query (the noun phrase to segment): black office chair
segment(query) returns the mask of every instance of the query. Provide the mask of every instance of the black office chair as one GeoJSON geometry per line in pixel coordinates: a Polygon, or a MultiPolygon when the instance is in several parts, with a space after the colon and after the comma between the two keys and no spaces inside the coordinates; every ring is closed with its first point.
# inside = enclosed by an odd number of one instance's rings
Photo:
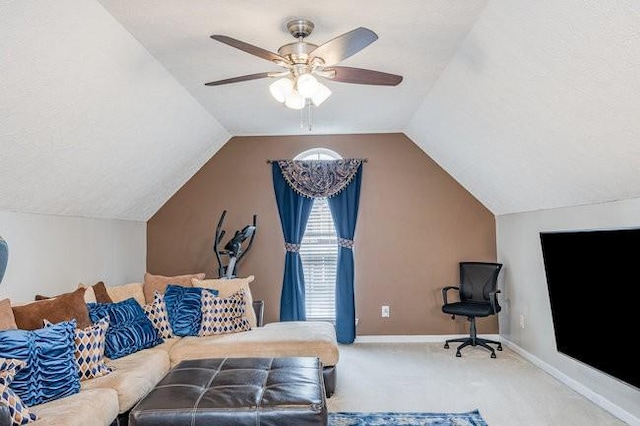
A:
{"type": "Polygon", "coordinates": [[[442,308],[443,313],[452,314],[452,320],[457,315],[466,316],[470,322],[470,337],[445,340],[444,348],[448,349],[451,342],[461,342],[456,351],[456,357],[461,357],[461,349],[467,346],[481,346],[491,351],[491,358],[496,358],[495,350],[488,344],[496,344],[498,352],[503,350],[500,342],[477,337],[475,317],[485,317],[496,314],[502,310],[497,299],[497,293],[501,293],[497,288],[497,281],[499,273],[503,265],[498,263],[478,262],[460,262],[460,286],[447,286],[442,289],[444,304],[442,308]],[[450,303],[447,298],[447,292],[453,289],[459,290],[459,301],[450,303]]]}

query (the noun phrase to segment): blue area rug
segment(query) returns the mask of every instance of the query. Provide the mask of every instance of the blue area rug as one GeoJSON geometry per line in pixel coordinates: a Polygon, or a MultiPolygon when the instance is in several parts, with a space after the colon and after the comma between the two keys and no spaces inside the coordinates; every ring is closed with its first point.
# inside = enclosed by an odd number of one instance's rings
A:
{"type": "Polygon", "coordinates": [[[406,426],[489,426],[481,416],[478,410],[465,413],[431,413],[409,412],[343,412],[329,413],[328,418],[328,426],[393,426],[397,425],[406,426]]]}

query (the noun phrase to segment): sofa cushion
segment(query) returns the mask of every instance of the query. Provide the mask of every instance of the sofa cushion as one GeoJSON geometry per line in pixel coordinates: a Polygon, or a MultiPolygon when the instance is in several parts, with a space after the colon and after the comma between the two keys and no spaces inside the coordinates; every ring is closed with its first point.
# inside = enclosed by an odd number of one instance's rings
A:
{"type": "Polygon", "coordinates": [[[92,321],[96,323],[103,318],[109,317],[109,326],[106,332],[106,340],[105,355],[113,360],[135,352],[158,345],[163,341],[137,301],[133,297],[121,302],[104,304],[96,303],[87,304],[92,321]]]}
{"type": "Polygon", "coordinates": [[[122,285],[114,286],[106,286],[107,293],[114,303],[119,302],[126,300],[130,298],[134,298],[141,306],[145,304],[145,300],[143,290],[143,283],[130,283],[122,285]]]}
{"type": "Polygon", "coordinates": [[[252,306],[253,304],[253,299],[249,284],[254,281],[254,276],[251,275],[243,278],[221,279],[208,279],[204,280],[192,279],[192,284],[194,287],[198,287],[217,290],[219,298],[220,297],[226,298],[241,290],[245,292],[245,301],[246,305],[245,310],[245,317],[248,321],[251,328],[257,327],[257,320],[255,312],[252,306]]]}
{"type": "Polygon", "coordinates": [[[108,361],[108,365],[113,368],[113,372],[106,376],[82,382],[82,390],[91,389],[108,388],[116,390],[117,394],[120,413],[128,411],[142,398],[147,395],[168,371],[170,366],[169,357],[166,351],[153,348],[143,350],[119,359],[108,361]]]}
{"type": "Polygon", "coordinates": [[[38,416],[39,420],[29,424],[29,426],[100,426],[109,425],[117,418],[119,411],[117,392],[113,389],[99,389],[83,390],[77,394],[45,403],[32,408],[32,409],[38,416]]]}
{"type": "Polygon", "coordinates": [[[186,287],[170,284],[167,287],[164,297],[170,324],[174,334],[177,336],[196,336],[199,334],[202,317],[201,307],[202,305],[202,291],[211,292],[216,296],[217,292],[210,290],[205,290],[200,288],[186,287]]]}
{"type": "Polygon", "coordinates": [[[202,319],[198,336],[205,336],[217,334],[232,333],[246,331],[251,329],[248,320],[244,317],[245,309],[244,291],[239,291],[226,298],[218,297],[207,291],[203,291],[202,296],[202,319]]]}
{"type": "Polygon", "coordinates": [[[158,331],[160,335],[163,339],[169,339],[175,337],[173,331],[169,322],[167,310],[163,294],[155,291],[153,302],[142,306],[145,313],[154,326],[158,331]]]}
{"type": "Polygon", "coordinates": [[[165,293],[166,289],[169,284],[185,287],[191,287],[192,285],[191,280],[195,278],[201,280],[205,278],[205,273],[200,273],[172,276],[155,275],[147,272],[144,276],[144,287],[143,287],[146,303],[152,303],[155,291],[158,291],[161,295],[165,293]]]}
{"type": "Polygon", "coordinates": [[[339,353],[334,326],[327,322],[301,321],[303,322],[282,322],[270,323],[262,327],[254,328],[246,332],[214,335],[203,337],[184,337],[173,346],[170,353],[172,367],[182,360],[202,358],[272,357],[305,356],[315,356],[319,357],[324,366],[335,366],[339,358],[339,353]]]}
{"type": "Polygon", "coordinates": [[[35,330],[43,327],[43,320],[46,319],[53,323],[58,323],[75,319],[79,328],[84,328],[91,325],[91,321],[89,317],[86,303],[84,299],[85,288],[79,288],[72,292],[61,294],[50,299],[34,302],[23,305],[14,305],[12,308],[18,328],[24,330],[35,330]]]}
{"type": "Polygon", "coordinates": [[[13,312],[10,299],[4,299],[0,301],[0,330],[17,329],[17,326],[15,322],[15,318],[13,312]]]}
{"type": "Polygon", "coordinates": [[[9,387],[18,371],[24,368],[26,364],[24,361],[13,359],[0,358],[0,405],[4,404],[8,407],[13,424],[20,425],[26,424],[37,420],[36,414],[31,412],[27,406],[13,390],[9,387]]]}
{"type": "Polygon", "coordinates": [[[80,386],[77,366],[75,360],[75,320],[58,323],[50,327],[31,331],[23,330],[10,330],[0,331],[0,357],[22,360],[26,362],[26,367],[18,371],[11,385],[12,389],[28,407],[79,392],[80,386]]]}

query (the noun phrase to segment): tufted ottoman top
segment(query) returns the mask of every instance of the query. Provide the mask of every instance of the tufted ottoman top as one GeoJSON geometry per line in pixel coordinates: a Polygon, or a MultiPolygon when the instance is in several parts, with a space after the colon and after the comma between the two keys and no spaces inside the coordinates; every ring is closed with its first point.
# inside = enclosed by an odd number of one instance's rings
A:
{"type": "Polygon", "coordinates": [[[132,409],[129,416],[129,425],[134,426],[153,425],[157,426],[170,425],[176,426],[183,425],[297,425],[327,425],[327,413],[321,363],[317,357],[288,357],[284,358],[223,358],[188,360],[180,362],[157,384],[155,388],[132,409]]]}

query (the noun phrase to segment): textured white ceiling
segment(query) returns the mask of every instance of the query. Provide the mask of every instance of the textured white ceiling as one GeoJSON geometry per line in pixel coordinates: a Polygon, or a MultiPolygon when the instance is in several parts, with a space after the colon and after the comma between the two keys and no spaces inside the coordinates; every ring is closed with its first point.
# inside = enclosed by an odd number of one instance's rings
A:
{"type": "Polygon", "coordinates": [[[300,126],[300,112],[288,109],[274,101],[268,93],[268,85],[274,80],[264,79],[215,87],[204,87],[205,82],[243,75],[282,69],[262,59],[210,39],[211,34],[227,35],[274,52],[282,45],[296,41],[286,30],[285,25],[290,18],[301,17],[312,19],[316,28],[306,40],[319,45],[343,33],[361,26],[369,28],[378,34],[379,39],[339,65],[367,68],[404,76],[404,81],[397,87],[377,87],[331,82],[325,83],[334,93],[321,107],[313,110],[313,133],[391,132],[403,129],[485,5],[487,0],[452,1],[448,0],[407,0],[392,2],[385,0],[327,0],[315,2],[287,0],[189,0],[99,0],[193,96],[213,114],[232,135],[272,135],[306,133],[300,126]]]}
{"type": "Polygon", "coordinates": [[[146,221],[230,137],[225,129],[96,1],[78,0],[58,0],[51,2],[32,0],[0,2],[0,209],[24,212],[146,221]]]}
{"type": "Polygon", "coordinates": [[[263,60],[209,39],[209,34],[225,34],[273,51],[292,40],[283,25],[291,17],[309,17],[317,26],[308,41],[319,44],[361,25],[376,31],[381,38],[340,65],[368,68],[402,75],[406,78],[398,87],[371,87],[328,82],[335,94],[315,112],[313,133],[338,133],[403,131],[494,213],[501,214],[640,197],[640,31],[640,6],[632,0],[545,2],[482,0],[454,2],[448,0],[391,2],[379,0],[304,2],[284,0],[194,0],[187,2],[175,0],[59,0],[55,2],[0,0],[0,209],[36,213],[146,220],[232,135],[269,135],[307,133],[299,127],[299,113],[277,105],[267,93],[268,79],[217,87],[204,87],[206,81],[277,69],[263,60]]]}
{"type": "Polygon", "coordinates": [[[495,214],[503,214],[640,197],[640,7],[638,2],[608,0],[541,2],[491,0],[473,28],[409,124],[406,133],[495,214]]]}

